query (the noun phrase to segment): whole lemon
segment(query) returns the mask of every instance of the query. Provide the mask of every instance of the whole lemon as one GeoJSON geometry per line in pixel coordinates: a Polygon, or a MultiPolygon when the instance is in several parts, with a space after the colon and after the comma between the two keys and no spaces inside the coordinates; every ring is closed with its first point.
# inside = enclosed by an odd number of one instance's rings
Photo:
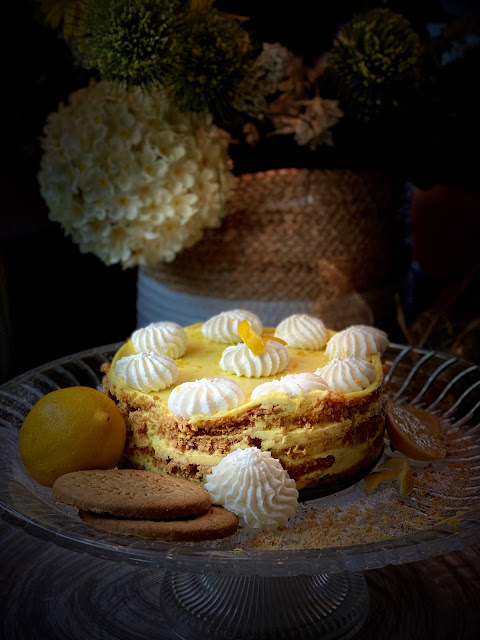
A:
{"type": "Polygon", "coordinates": [[[27,415],[20,430],[19,444],[20,456],[29,475],[41,484],[50,487],[59,476],[72,471],[91,469],[103,469],[115,467],[121,459],[126,441],[126,426],[123,416],[113,400],[97,389],[79,386],[60,389],[49,393],[34,405],[27,415]]]}

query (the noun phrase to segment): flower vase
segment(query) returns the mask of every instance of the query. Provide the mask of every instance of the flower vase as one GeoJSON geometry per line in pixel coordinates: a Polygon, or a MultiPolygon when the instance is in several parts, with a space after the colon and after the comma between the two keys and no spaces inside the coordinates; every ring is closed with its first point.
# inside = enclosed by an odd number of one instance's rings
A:
{"type": "Polygon", "coordinates": [[[206,320],[211,316],[231,308],[246,308],[256,313],[266,326],[274,326],[286,316],[295,313],[307,313],[321,317],[328,326],[337,330],[353,324],[372,324],[388,330],[397,323],[398,300],[405,300],[411,259],[410,227],[412,186],[388,172],[358,171],[339,169],[278,169],[238,176],[234,194],[225,204],[225,215],[221,227],[206,230],[202,240],[191,248],[184,250],[171,262],[139,269],[137,287],[137,325],[141,327],[155,321],[170,320],[185,325],[206,320]]]}

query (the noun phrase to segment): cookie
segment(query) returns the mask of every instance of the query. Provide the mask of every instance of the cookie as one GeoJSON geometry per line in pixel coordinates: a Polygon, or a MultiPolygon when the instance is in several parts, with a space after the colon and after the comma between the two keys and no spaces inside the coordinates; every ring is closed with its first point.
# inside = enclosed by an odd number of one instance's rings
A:
{"type": "Polygon", "coordinates": [[[132,536],[147,539],[155,539],[178,542],[197,542],[227,537],[234,534],[238,527],[238,517],[232,512],[222,507],[212,505],[205,513],[185,519],[167,520],[155,520],[129,519],[97,515],[87,511],[79,510],[79,515],[84,522],[92,526],[113,534],[132,536]]]}
{"type": "Polygon", "coordinates": [[[207,490],[191,481],[156,472],[128,469],[111,469],[107,470],[89,470],[72,472],[57,478],[51,490],[56,500],[86,511],[129,518],[161,519],[182,518],[205,512],[211,506],[211,499],[207,490]]]}

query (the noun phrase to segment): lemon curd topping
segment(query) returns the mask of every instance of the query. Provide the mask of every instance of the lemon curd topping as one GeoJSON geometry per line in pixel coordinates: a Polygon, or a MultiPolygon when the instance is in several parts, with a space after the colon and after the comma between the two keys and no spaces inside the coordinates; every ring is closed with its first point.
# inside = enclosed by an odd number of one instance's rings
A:
{"type": "MultiPolygon", "coordinates": [[[[280,378],[280,375],[267,376],[258,378],[249,378],[228,373],[219,367],[219,362],[222,354],[225,349],[225,344],[214,342],[203,336],[201,330],[202,322],[186,328],[188,339],[187,350],[183,356],[175,360],[178,368],[178,378],[175,385],[193,381],[201,377],[223,377],[235,380],[240,386],[244,392],[247,405],[254,388],[265,382],[280,378]]],[[[289,356],[289,362],[286,368],[282,371],[281,376],[303,372],[312,372],[329,363],[324,350],[316,350],[294,349],[286,346],[289,356]]],[[[110,376],[113,383],[117,386],[125,386],[125,381],[114,372],[117,359],[137,353],[130,339],[118,350],[113,359],[110,376]]],[[[372,359],[377,371],[377,379],[362,392],[353,392],[345,395],[349,397],[367,394],[380,384],[383,377],[380,360],[375,354],[372,359]]],[[[174,387],[172,386],[164,390],[150,392],[146,395],[154,395],[157,402],[168,404],[168,398],[174,387]]],[[[264,336],[273,335],[273,329],[264,329],[264,336]]],[[[262,403],[266,403],[267,397],[261,397],[262,403]]],[[[275,397],[275,403],[281,402],[281,398],[275,397]]],[[[329,331],[330,336],[335,332],[329,331]]]]}

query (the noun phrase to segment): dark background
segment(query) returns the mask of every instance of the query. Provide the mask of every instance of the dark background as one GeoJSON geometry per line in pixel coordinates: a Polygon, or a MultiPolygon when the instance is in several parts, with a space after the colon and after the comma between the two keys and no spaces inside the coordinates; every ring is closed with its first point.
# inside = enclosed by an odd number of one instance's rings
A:
{"type": "MultiPolygon", "coordinates": [[[[1,205],[0,226],[0,382],[45,362],[84,349],[123,340],[135,327],[136,270],[107,267],[94,255],[82,255],[57,224],[49,221],[46,207],[40,196],[36,177],[40,159],[39,140],[46,117],[73,91],[89,82],[86,73],[76,68],[69,49],[57,35],[34,17],[34,2],[9,2],[4,10],[3,101],[6,112],[3,122],[0,182],[1,205]]],[[[465,333],[465,341],[458,354],[480,362],[478,344],[479,292],[478,288],[480,220],[478,181],[466,167],[478,167],[478,147],[470,149],[468,138],[478,136],[478,112],[475,108],[476,118],[460,122],[462,134],[455,139],[454,150],[444,150],[442,164],[454,184],[416,192],[414,201],[415,313],[421,319],[412,330],[413,340],[419,340],[433,321],[434,330],[428,337],[433,347],[442,346],[445,332],[465,333]],[[458,185],[458,179],[468,173],[466,184],[458,185]]],[[[332,7],[323,2],[299,1],[288,3],[250,1],[219,3],[240,14],[253,16],[252,26],[265,41],[279,41],[296,51],[328,47],[338,25],[363,6],[361,2],[338,2],[332,7]]],[[[477,6],[477,2],[421,2],[401,2],[402,10],[429,11],[433,18],[449,13],[463,13],[477,6]]],[[[476,76],[471,78],[472,87],[478,83],[478,68],[476,76]]]]}
{"type": "Polygon", "coordinates": [[[66,101],[70,93],[88,82],[87,74],[76,69],[69,49],[57,35],[34,18],[35,3],[22,0],[7,4],[8,17],[3,24],[8,25],[7,48],[4,54],[7,76],[4,87],[7,116],[3,121],[5,137],[1,156],[0,279],[7,334],[3,336],[0,378],[8,378],[23,372],[34,366],[77,351],[124,340],[135,327],[136,270],[123,271],[118,265],[108,267],[92,254],[82,255],[77,246],[64,236],[61,226],[49,221],[47,208],[40,195],[36,176],[40,159],[39,140],[47,115],[56,110],[59,103],[66,101]]]}

